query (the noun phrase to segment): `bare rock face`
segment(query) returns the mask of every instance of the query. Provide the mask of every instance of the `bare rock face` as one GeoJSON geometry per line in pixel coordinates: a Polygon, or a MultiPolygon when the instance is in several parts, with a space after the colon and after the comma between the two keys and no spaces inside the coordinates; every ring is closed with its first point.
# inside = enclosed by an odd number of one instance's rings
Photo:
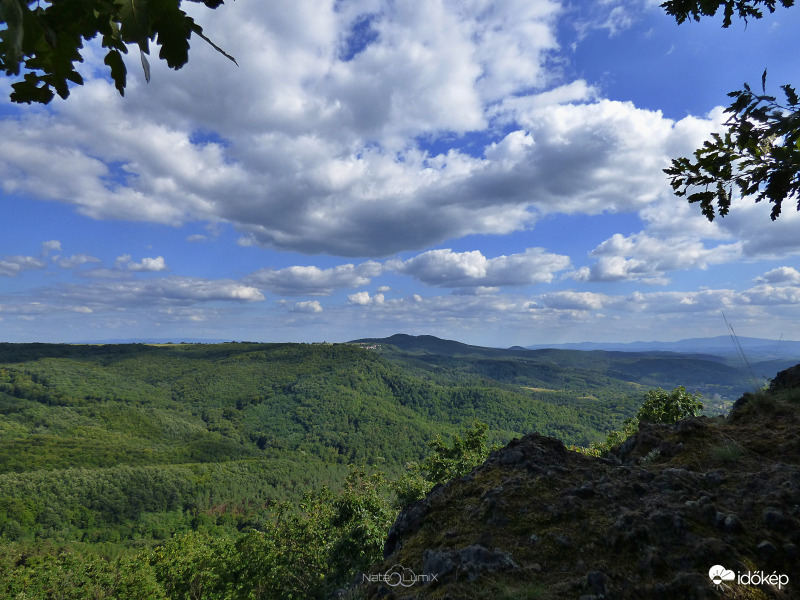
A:
{"type": "Polygon", "coordinates": [[[773,392],[781,390],[794,389],[800,389],[800,365],[795,366],[780,372],[777,375],[771,382],[769,388],[773,392]]]}
{"type": "Polygon", "coordinates": [[[774,395],[744,397],[729,418],[691,418],[672,425],[647,425],[604,458],[593,458],[567,450],[560,441],[533,433],[511,442],[466,476],[434,489],[429,496],[403,510],[392,528],[385,550],[386,561],[371,570],[379,574],[397,564],[420,575],[410,587],[369,584],[353,591],[357,597],[411,599],[533,598],[582,600],[800,598],[800,365],[779,374],[770,387],[774,395]],[[708,571],[719,564],[736,577],[715,583],[708,571]],[[759,572],[758,585],[747,584],[759,572]]]}

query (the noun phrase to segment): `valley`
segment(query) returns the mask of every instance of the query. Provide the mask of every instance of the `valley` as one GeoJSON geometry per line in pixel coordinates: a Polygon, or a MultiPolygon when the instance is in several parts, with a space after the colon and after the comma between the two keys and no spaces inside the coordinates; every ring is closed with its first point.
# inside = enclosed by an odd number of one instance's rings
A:
{"type": "Polygon", "coordinates": [[[734,399],[755,385],[751,376],[713,356],[676,353],[483,348],[431,337],[398,335],[389,338],[356,340],[346,344],[273,344],[251,343],[189,344],[0,344],[0,541],[8,570],[21,556],[68,552],[81,560],[120,558],[155,552],[168,540],[204,535],[208,544],[236,544],[253,531],[266,531],[313,497],[317,511],[326,511],[325,494],[346,493],[357,471],[362,485],[373,475],[401,479],[409,473],[407,465],[424,460],[436,439],[449,440],[477,423],[486,423],[486,443],[498,447],[532,432],[557,438],[567,445],[586,446],[600,441],[636,413],[647,389],[686,386],[689,391],[702,393],[708,415],[725,413],[734,399]]]}

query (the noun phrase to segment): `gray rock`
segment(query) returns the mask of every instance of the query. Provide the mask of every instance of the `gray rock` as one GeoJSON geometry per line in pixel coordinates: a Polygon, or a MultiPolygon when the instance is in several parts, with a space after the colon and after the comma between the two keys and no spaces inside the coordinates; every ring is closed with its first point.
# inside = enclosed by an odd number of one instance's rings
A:
{"type": "Polygon", "coordinates": [[[758,554],[763,557],[771,557],[775,555],[777,551],[777,549],[774,544],[766,540],[764,540],[758,544],[757,549],[758,554]]]}
{"type": "Polygon", "coordinates": [[[450,552],[445,550],[432,550],[428,549],[423,552],[423,574],[434,576],[440,581],[454,571],[455,565],[450,552]]]}
{"type": "Polygon", "coordinates": [[[743,526],[741,521],[736,514],[730,514],[723,520],[723,529],[727,532],[734,533],[739,532],[743,530],[743,526]]]}
{"type": "Polygon", "coordinates": [[[443,549],[439,550],[429,549],[423,552],[423,572],[427,575],[436,575],[435,581],[439,583],[457,572],[461,576],[466,576],[467,580],[472,582],[485,573],[514,571],[520,568],[509,554],[497,549],[491,551],[478,543],[459,550],[443,549]]]}
{"type": "Polygon", "coordinates": [[[782,547],[783,552],[786,558],[791,559],[796,559],[798,556],[798,548],[796,544],[790,543],[785,543],[782,547]]]}
{"type": "Polygon", "coordinates": [[[767,527],[773,530],[778,530],[785,527],[789,521],[785,515],[779,510],[775,508],[769,507],[764,510],[762,514],[763,521],[767,527]]]}
{"type": "Polygon", "coordinates": [[[506,571],[519,569],[519,567],[510,555],[498,549],[491,551],[480,545],[473,545],[463,549],[459,553],[460,564],[459,571],[465,573],[469,581],[474,581],[484,572],[506,571]]]}
{"type": "Polygon", "coordinates": [[[607,590],[606,591],[607,575],[601,571],[590,571],[586,576],[586,585],[589,592],[596,595],[603,596],[606,594],[607,590]]]}

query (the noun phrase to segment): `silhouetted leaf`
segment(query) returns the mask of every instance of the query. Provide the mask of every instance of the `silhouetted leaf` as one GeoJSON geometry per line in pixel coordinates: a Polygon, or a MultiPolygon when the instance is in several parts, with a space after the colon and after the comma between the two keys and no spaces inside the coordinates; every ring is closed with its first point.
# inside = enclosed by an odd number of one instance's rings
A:
{"type": "Polygon", "coordinates": [[[119,93],[124,96],[124,92],[126,84],[126,76],[127,72],[126,67],[119,51],[115,50],[111,50],[106,56],[103,62],[111,68],[111,76],[119,93]]]}
{"type": "Polygon", "coordinates": [[[140,50],[140,56],[145,77],[146,82],[149,83],[150,81],[150,66],[145,53],[143,50],[140,50]]]}

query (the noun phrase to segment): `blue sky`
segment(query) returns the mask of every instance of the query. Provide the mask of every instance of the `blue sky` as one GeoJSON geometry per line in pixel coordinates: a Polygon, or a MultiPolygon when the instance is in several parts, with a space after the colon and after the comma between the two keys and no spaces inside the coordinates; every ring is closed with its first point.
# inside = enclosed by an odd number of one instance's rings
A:
{"type": "Polygon", "coordinates": [[[99,48],[89,43],[81,70],[88,84],[46,107],[15,106],[7,100],[11,80],[0,80],[0,341],[75,341],[125,338],[338,341],[397,333],[430,334],[480,345],[504,346],[587,341],[673,340],[727,334],[723,311],[739,335],[795,339],[800,318],[800,218],[790,205],[774,224],[766,207],[737,199],[730,215],[709,224],[695,207],[672,195],[662,170],[672,157],[688,154],[722,124],[726,94],[769,69],[768,86],[800,82],[800,67],[791,52],[800,23],[800,9],[782,9],[762,20],[721,29],[720,18],[678,26],[651,0],[561,3],[555,0],[455,1],[306,1],[263,3],[241,0],[213,11],[192,7],[210,38],[237,58],[238,68],[197,39],[187,66],[176,73],[152,59],[152,80],[145,85],[136,51],[128,55],[129,88],[122,99],[107,80],[99,48]]]}

